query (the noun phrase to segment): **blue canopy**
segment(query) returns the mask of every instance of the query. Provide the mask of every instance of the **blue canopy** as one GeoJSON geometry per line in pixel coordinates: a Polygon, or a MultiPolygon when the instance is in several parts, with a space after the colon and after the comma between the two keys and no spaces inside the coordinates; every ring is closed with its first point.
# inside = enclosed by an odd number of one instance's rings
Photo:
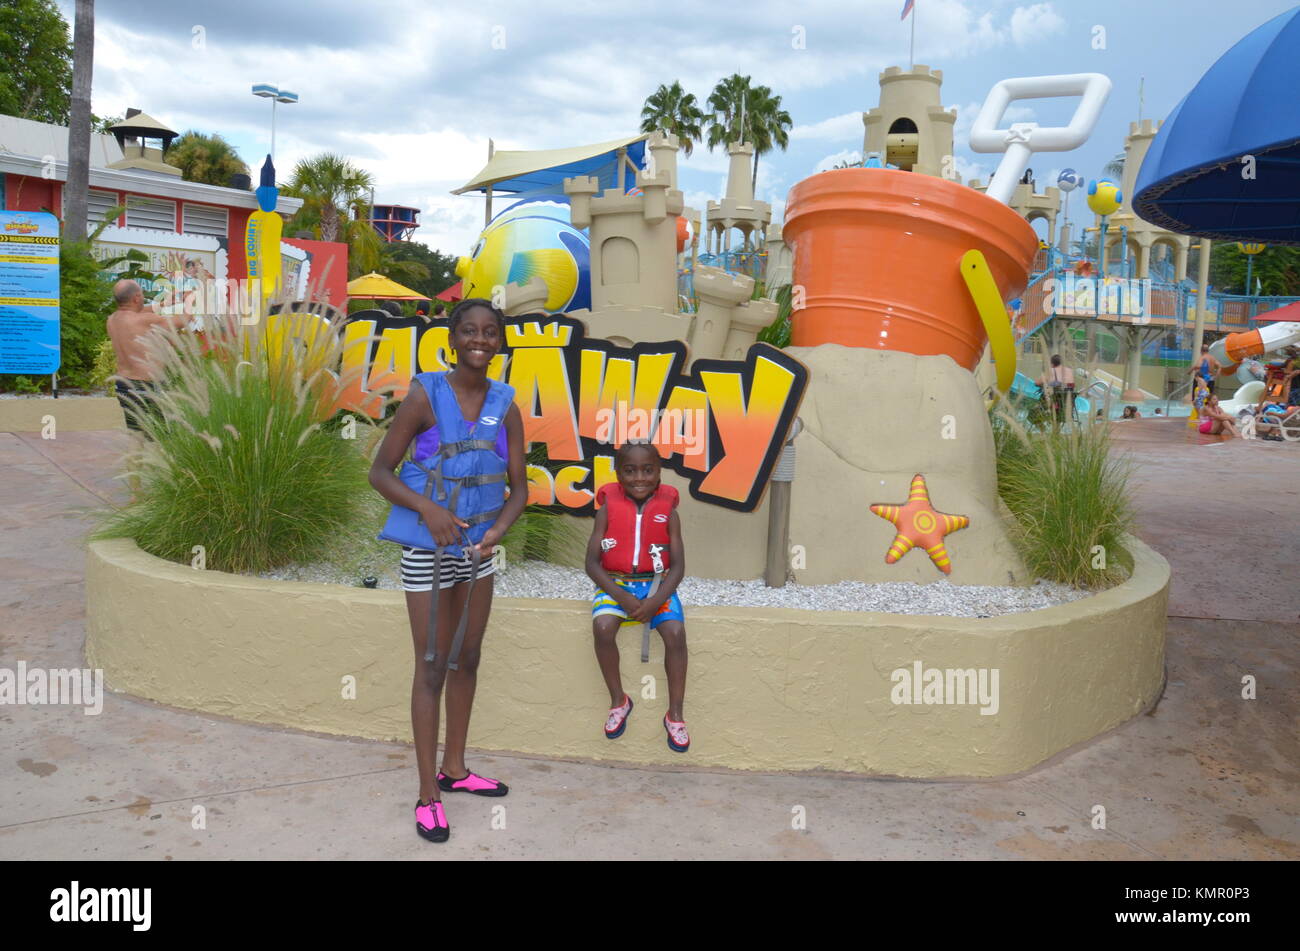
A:
{"type": "Polygon", "coordinates": [[[1267,21],[1231,48],[1208,71],[1168,117],[1151,144],[1136,181],[1133,208],[1141,218],[1175,232],[1214,239],[1300,245],[1300,7],[1267,21]]]}
{"type": "MultiPolygon", "coordinates": [[[[496,193],[536,193],[563,194],[563,179],[577,176],[593,176],[599,180],[602,190],[614,186],[618,175],[618,152],[622,148],[635,167],[643,167],[646,143],[649,133],[592,145],[548,150],[526,151],[496,151],[488,163],[471,181],[451,193],[456,194],[483,192],[489,187],[496,193]]],[[[632,183],[633,176],[625,168],[623,180],[625,188],[632,183]]]]}

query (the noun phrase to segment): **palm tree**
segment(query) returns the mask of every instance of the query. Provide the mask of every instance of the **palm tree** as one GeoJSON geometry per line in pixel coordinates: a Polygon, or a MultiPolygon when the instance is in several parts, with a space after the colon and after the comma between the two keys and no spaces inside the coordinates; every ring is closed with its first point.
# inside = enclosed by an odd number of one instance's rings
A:
{"type": "Polygon", "coordinates": [[[788,133],[793,123],[788,112],[780,108],[781,96],[772,96],[772,91],[767,86],[761,86],[754,90],[746,112],[746,121],[755,151],[751,190],[756,188],[757,170],[760,157],[777,146],[783,151],[787,150],[789,138],[788,133]]]}
{"type": "Polygon", "coordinates": [[[66,203],[63,222],[63,237],[66,242],[84,241],[86,233],[91,125],[91,91],[93,68],[94,36],[94,0],[75,0],[73,71],[68,138],[68,174],[65,193],[66,203]]]}
{"type": "Polygon", "coordinates": [[[331,153],[323,153],[313,158],[300,161],[295,167],[288,185],[282,190],[284,194],[304,200],[303,208],[291,224],[291,229],[317,226],[322,241],[336,241],[340,237],[341,223],[347,221],[347,210],[357,202],[362,201],[374,186],[373,177],[367,172],[354,166],[346,157],[331,153]]]}
{"type": "Polygon", "coordinates": [[[707,101],[712,113],[708,118],[709,125],[707,139],[709,151],[720,145],[725,146],[735,142],[745,141],[747,137],[741,126],[747,98],[750,92],[750,77],[735,74],[717,82],[707,101]]]}
{"type": "Polygon", "coordinates": [[[1121,152],[1115,155],[1103,168],[1103,174],[1117,181],[1122,179],[1124,173],[1126,158],[1126,153],[1121,152]]]}
{"type": "Polygon", "coordinates": [[[681,149],[688,158],[692,155],[694,144],[702,137],[701,124],[706,117],[698,107],[695,95],[684,92],[678,80],[670,86],[662,85],[646,100],[642,110],[640,131],[647,132],[658,130],[678,136],[681,149]]]}
{"type": "Polygon", "coordinates": [[[166,161],[182,170],[182,178],[188,181],[229,187],[232,176],[238,174],[250,175],[247,165],[240,158],[235,148],[219,134],[207,135],[190,129],[179,137],[168,150],[166,161]]]}
{"type": "Polygon", "coordinates": [[[708,145],[711,151],[717,145],[727,145],[733,142],[749,142],[755,149],[752,185],[756,186],[757,169],[760,156],[776,147],[786,150],[788,143],[788,131],[792,125],[790,114],[781,108],[781,97],[772,95],[771,88],[764,86],[754,87],[750,86],[750,77],[734,74],[718,82],[707,102],[713,111],[708,132],[708,145]]]}

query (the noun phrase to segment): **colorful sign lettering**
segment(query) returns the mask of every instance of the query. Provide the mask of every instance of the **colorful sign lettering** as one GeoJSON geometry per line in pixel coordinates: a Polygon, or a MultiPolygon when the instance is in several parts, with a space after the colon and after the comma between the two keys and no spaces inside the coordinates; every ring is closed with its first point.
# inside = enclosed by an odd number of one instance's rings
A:
{"type": "MultiPolygon", "coordinates": [[[[507,318],[506,345],[489,368],[489,375],[514,387],[528,446],[542,442],[552,463],[570,463],[553,474],[543,467],[529,466],[530,502],[562,505],[578,514],[594,514],[594,496],[601,485],[615,481],[613,451],[629,439],[650,439],[667,466],[688,480],[693,498],[743,512],[757,507],[807,386],[808,368],[781,350],[755,343],[743,361],[697,360],[686,374],[687,350],[683,341],[643,343],[627,348],[587,335],[581,321],[561,315],[537,314],[507,318]]],[[[387,394],[403,397],[414,373],[451,369],[447,322],[395,317],[379,310],[354,313],[344,329],[344,368],[355,382],[341,396],[340,407],[379,417],[387,394]]]]}

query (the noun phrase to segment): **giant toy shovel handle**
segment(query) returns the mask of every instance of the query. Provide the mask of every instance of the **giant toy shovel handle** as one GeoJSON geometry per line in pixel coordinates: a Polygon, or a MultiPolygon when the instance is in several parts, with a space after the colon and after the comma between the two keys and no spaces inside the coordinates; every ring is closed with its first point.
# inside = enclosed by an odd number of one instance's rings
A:
{"type": "MultiPolygon", "coordinates": [[[[1103,74],[1085,73],[1064,75],[1018,78],[999,81],[990,92],[972,128],[970,140],[972,151],[988,153],[1001,152],[1005,154],[987,189],[987,196],[1008,205],[1034,151],[1068,151],[1082,145],[1092,133],[1111,88],[1111,81],[1103,74]],[[1068,127],[1041,127],[1034,123],[1014,123],[1007,129],[997,128],[1007,109],[1015,100],[1080,95],[1080,100],[1068,127]]],[[[1001,297],[983,253],[972,249],[962,256],[960,265],[963,277],[986,330],[997,371],[997,388],[1005,393],[1010,388],[1016,372],[1015,344],[1001,297]]]]}
{"type": "Polygon", "coordinates": [[[1082,145],[1091,134],[1109,95],[1112,83],[1107,76],[1095,73],[1076,74],[1005,79],[994,85],[973,125],[970,136],[970,144],[973,151],[984,153],[1003,152],[1004,156],[986,191],[987,195],[1005,204],[1009,203],[1016,185],[1023,175],[1033,152],[1072,150],[1082,145]],[[998,125],[1010,104],[1016,100],[1072,96],[1080,96],[1080,101],[1068,127],[1041,127],[1034,123],[1014,123],[1007,129],[999,129],[998,125]]]}

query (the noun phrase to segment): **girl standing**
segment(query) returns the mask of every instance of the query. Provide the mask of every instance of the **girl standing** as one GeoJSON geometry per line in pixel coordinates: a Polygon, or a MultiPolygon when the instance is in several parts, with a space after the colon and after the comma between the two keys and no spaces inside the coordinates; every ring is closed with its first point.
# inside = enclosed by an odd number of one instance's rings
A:
{"type": "Polygon", "coordinates": [[[449,318],[449,347],[456,361],[452,371],[416,374],[384,438],[370,472],[370,484],[396,507],[382,537],[402,541],[390,529],[403,509],[416,514],[437,548],[403,545],[402,574],[415,655],[411,708],[420,787],[415,809],[417,833],[430,841],[445,842],[450,833],[440,793],[458,791],[495,797],[507,795],[507,785],[469,771],[464,756],[481,646],[493,596],[494,548],[528,502],[522,420],[511,387],[488,378],[486,370],[505,342],[505,315],[486,299],[461,300],[449,318]],[[445,680],[447,730],[441,769],[435,773],[440,705],[445,680]],[[414,480],[399,478],[393,471],[409,449],[416,471],[414,480]]]}

